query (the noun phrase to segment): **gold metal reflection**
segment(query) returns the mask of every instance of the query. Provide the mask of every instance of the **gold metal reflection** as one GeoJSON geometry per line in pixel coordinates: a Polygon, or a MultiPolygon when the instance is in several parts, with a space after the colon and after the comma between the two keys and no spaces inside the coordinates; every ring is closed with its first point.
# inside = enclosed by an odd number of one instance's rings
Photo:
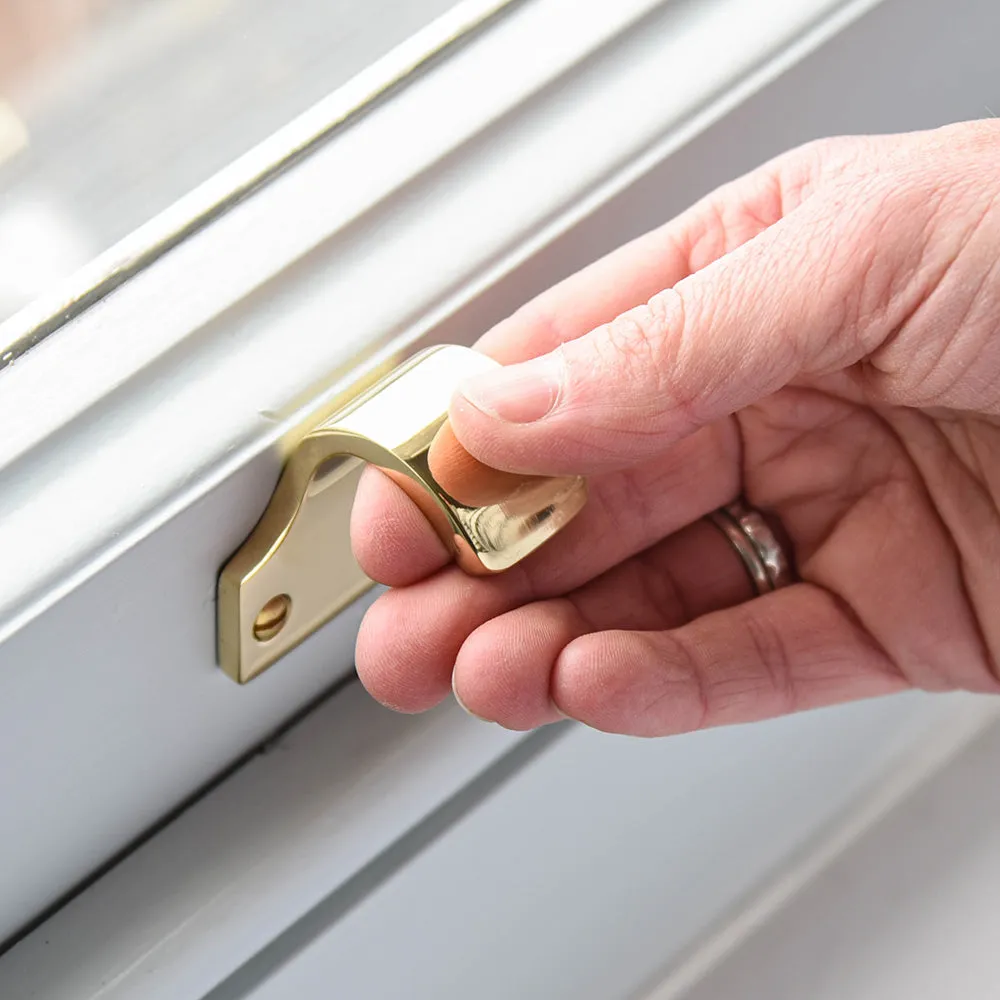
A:
{"type": "Polygon", "coordinates": [[[477,506],[460,502],[441,486],[428,461],[429,448],[445,422],[450,399],[460,380],[496,366],[495,361],[465,347],[439,346],[420,352],[304,436],[289,458],[269,504],[257,526],[221,572],[218,588],[218,651],[221,667],[240,684],[254,678],[372,586],[351,553],[349,527],[356,484],[365,462],[377,465],[408,491],[467,573],[499,573],[520,561],[554,535],[584,507],[587,486],[581,477],[527,477],[503,496],[477,506]]]}

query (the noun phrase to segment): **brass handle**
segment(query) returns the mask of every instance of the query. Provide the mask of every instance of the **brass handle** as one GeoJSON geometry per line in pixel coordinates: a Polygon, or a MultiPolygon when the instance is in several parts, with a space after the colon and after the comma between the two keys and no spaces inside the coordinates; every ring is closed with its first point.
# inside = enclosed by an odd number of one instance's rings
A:
{"type": "Polygon", "coordinates": [[[460,379],[496,367],[496,362],[468,348],[441,345],[414,356],[303,437],[290,456],[268,506],[253,532],[221,571],[218,587],[218,656],[223,670],[240,684],[251,680],[372,586],[356,562],[350,550],[349,523],[356,483],[365,462],[378,466],[395,479],[417,503],[467,573],[494,573],[510,568],[554,535],[578,513],[586,501],[586,483],[579,477],[513,479],[499,472],[492,482],[493,490],[501,483],[505,495],[493,497],[481,476],[467,494],[460,489],[454,463],[432,472],[432,444],[445,424],[450,399],[460,379]],[[455,493],[478,502],[462,503],[455,493]]]}

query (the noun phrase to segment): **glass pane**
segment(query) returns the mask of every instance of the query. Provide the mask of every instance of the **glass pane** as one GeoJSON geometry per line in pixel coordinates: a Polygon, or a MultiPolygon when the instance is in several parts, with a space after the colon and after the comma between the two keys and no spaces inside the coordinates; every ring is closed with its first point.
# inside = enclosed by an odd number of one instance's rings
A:
{"type": "Polygon", "coordinates": [[[0,0],[0,321],[101,252],[454,5],[457,0],[0,0]]]}

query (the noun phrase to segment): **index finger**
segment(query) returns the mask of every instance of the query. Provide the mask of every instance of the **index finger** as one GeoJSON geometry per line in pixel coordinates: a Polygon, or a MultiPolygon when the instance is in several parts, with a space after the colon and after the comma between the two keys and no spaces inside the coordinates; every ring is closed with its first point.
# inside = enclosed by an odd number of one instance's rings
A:
{"type": "Polygon", "coordinates": [[[782,199],[776,196],[775,173],[782,168],[776,160],[716,190],[671,221],[625,244],[541,293],[483,335],[475,347],[505,365],[535,358],[608,323],[749,240],[778,220],[783,213],[782,199]]]}

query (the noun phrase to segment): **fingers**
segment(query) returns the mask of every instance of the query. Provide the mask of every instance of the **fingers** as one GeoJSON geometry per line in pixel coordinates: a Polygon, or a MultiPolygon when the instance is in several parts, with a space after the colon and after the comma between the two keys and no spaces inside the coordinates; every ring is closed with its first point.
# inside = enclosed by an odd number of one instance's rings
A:
{"type": "MultiPolygon", "coordinates": [[[[542,442],[541,454],[525,457],[526,448],[509,447],[525,415],[542,417],[548,410],[576,405],[562,394],[562,366],[567,353],[562,346],[583,337],[588,342],[574,356],[578,367],[596,350],[594,330],[613,336],[636,311],[695,272],[750,240],[780,218],[788,203],[802,196],[814,167],[813,158],[798,150],[720,188],[669,223],[625,245],[541,294],[483,336],[476,347],[510,368],[484,381],[476,380],[456,396],[452,408],[461,443],[492,467],[534,472],[554,474],[579,462],[577,446],[568,457],[555,454],[574,425],[543,428],[552,440],[542,442]],[[500,395],[499,406],[520,404],[520,414],[513,420],[496,420],[496,402],[482,399],[482,387],[500,395]],[[539,383],[530,376],[537,369],[550,374],[539,383]],[[534,366],[516,364],[539,358],[534,366]],[[796,192],[782,190],[781,179],[796,192]]],[[[596,471],[606,464],[618,468],[630,458],[618,455],[609,463],[585,461],[578,471],[596,471]]],[[[634,400],[618,395],[616,402],[629,411],[634,400]]],[[[581,411],[575,424],[585,423],[587,415],[581,411]]]]}
{"type": "Polygon", "coordinates": [[[382,661],[372,664],[359,657],[359,673],[376,698],[408,712],[428,707],[445,695],[450,676],[458,699],[471,713],[513,729],[529,729],[567,716],[604,731],[640,736],[669,735],[717,725],[735,724],[902,690],[909,686],[880,648],[829,592],[805,583],[751,601],[748,581],[727,543],[708,526],[699,522],[565,597],[512,607],[501,578],[485,580],[436,578],[435,599],[448,628],[436,630],[430,620],[415,619],[411,589],[389,593],[376,604],[382,661]],[[427,667],[428,658],[439,666],[436,677],[427,667]]]}
{"type": "MultiPolygon", "coordinates": [[[[511,570],[494,577],[471,578],[454,566],[441,569],[448,557],[438,549],[429,524],[409,526],[403,517],[390,516],[377,530],[372,525],[383,518],[386,503],[359,492],[352,527],[355,549],[366,572],[375,579],[391,581],[415,576],[428,578],[380,596],[366,615],[357,640],[356,663],[360,677],[374,697],[395,708],[410,711],[431,707],[449,693],[453,668],[463,643],[475,629],[493,618],[533,600],[548,598],[571,591],[732,498],[739,486],[739,442],[732,424],[725,422],[684,441],[660,460],[592,481],[589,502],[579,516],[537,552],[511,570]]],[[[389,492],[380,495],[404,507],[409,499],[389,492]]],[[[365,489],[379,482],[374,472],[365,489]]]]}
{"type": "Polygon", "coordinates": [[[540,356],[615,319],[756,236],[807,196],[820,169],[833,169],[855,144],[853,140],[828,140],[796,149],[717,189],[668,223],[624,245],[539,295],[481,337],[476,347],[506,366],[540,356]]]}
{"type": "Polygon", "coordinates": [[[554,704],[571,717],[601,730],[640,736],[668,735],[719,725],[749,722],[796,711],[899,691],[909,686],[874,642],[828,592],[808,584],[799,584],[738,606],[709,614],[677,629],[658,632],[609,631],[578,637],[563,648],[553,666],[551,689],[554,704]]]}
{"type": "Polygon", "coordinates": [[[465,381],[452,404],[451,419],[459,441],[482,462],[510,471],[593,474],[644,460],[691,431],[764,398],[794,380],[848,368],[872,352],[919,303],[927,276],[919,272],[926,215],[874,185],[849,196],[853,210],[847,212],[836,195],[814,198],[743,245],[611,321],[545,355],[465,381]]]}
{"type": "Polygon", "coordinates": [[[674,224],[654,230],[622,246],[542,293],[483,335],[475,347],[504,364],[510,364],[548,353],[564,342],[580,336],[647,300],[659,291],[674,284],[690,273],[692,252],[696,244],[721,238],[721,234],[709,233],[710,214],[699,206],[684,215],[674,224]]]}
{"type": "Polygon", "coordinates": [[[497,577],[472,577],[453,566],[412,586],[391,590],[379,597],[364,615],[357,638],[355,659],[357,674],[373,698],[398,711],[415,712],[427,710],[440,702],[451,691],[451,674],[463,640],[484,622],[527,599],[529,595],[523,576],[515,570],[497,577]]]}
{"type": "Polygon", "coordinates": [[[750,593],[745,572],[720,534],[709,525],[697,522],[579,589],[565,586],[558,562],[554,578],[539,571],[535,582],[522,569],[487,578],[471,578],[453,566],[419,584],[383,594],[367,612],[358,635],[356,662],[359,677],[373,697],[396,710],[415,712],[431,707],[451,692],[454,672],[456,693],[470,712],[516,728],[527,728],[552,720],[552,706],[548,695],[549,679],[557,654],[571,639],[593,629],[627,627],[664,628],[686,621],[688,615],[744,599],[750,593]],[[569,600],[548,599],[569,589],[569,600]]]}
{"type": "Polygon", "coordinates": [[[469,712],[512,729],[527,730],[561,718],[550,692],[553,668],[564,648],[577,638],[603,629],[662,629],[679,626],[696,616],[738,603],[752,596],[750,581],[723,535],[709,523],[698,521],[564,597],[532,603],[493,618],[476,629],[461,645],[452,679],[455,695],[469,712]]]}
{"type": "MultiPolygon", "coordinates": [[[[588,501],[581,514],[521,565],[535,589],[549,594],[573,588],[731,499],[740,489],[740,442],[734,425],[726,420],[689,438],[653,462],[641,464],[630,470],[590,480],[588,501]]],[[[444,567],[452,557],[424,517],[406,494],[377,470],[369,469],[363,474],[354,502],[351,526],[353,549],[364,571],[375,580],[393,586],[411,585],[444,567]]]]}
{"type": "Polygon", "coordinates": [[[388,586],[406,586],[424,578],[449,562],[451,554],[418,507],[403,490],[376,468],[369,466],[364,469],[358,484],[351,515],[351,540],[355,557],[367,575],[388,586]]]}
{"type": "Polygon", "coordinates": [[[503,502],[519,491],[539,481],[539,477],[531,477],[497,470],[480,463],[467,452],[456,439],[449,423],[445,420],[432,441],[427,454],[427,459],[429,470],[440,487],[450,496],[461,504],[469,506],[485,506],[503,502]]]}

